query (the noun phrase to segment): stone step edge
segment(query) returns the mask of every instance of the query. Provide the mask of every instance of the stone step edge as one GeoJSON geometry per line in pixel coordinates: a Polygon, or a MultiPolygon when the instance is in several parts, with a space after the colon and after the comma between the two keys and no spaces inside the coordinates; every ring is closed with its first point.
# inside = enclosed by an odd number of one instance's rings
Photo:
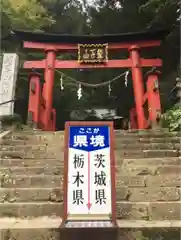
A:
{"type": "Polygon", "coordinates": [[[0,140],[5,139],[3,138],[11,133],[11,131],[9,130],[5,131],[4,131],[0,133],[0,140]]]}
{"type": "MultiPolygon", "coordinates": [[[[27,219],[11,218],[0,218],[0,230],[21,229],[56,229],[60,228],[62,222],[62,218],[58,217],[53,218],[47,217],[40,217],[38,218],[27,219]]],[[[155,221],[135,220],[118,220],[117,223],[118,228],[132,228],[130,229],[137,228],[180,228],[181,226],[181,220],[173,220],[155,221]]]]}
{"type": "MultiPolygon", "coordinates": [[[[139,162],[139,160],[143,161],[144,159],[146,162],[147,158],[149,160],[161,160],[163,159],[168,161],[169,160],[181,159],[181,156],[172,157],[168,157],[167,156],[163,157],[152,157],[148,158],[140,157],[130,157],[125,159],[127,161],[134,160],[138,160],[139,162]]],[[[0,158],[0,160],[6,161],[13,160],[17,161],[17,160],[21,161],[25,160],[21,158],[0,158]]],[[[57,161],[61,161],[58,159],[46,158],[46,161],[50,161],[50,162],[55,160],[57,161]]],[[[25,159],[29,160],[33,160],[37,161],[42,160],[44,159],[35,158],[31,159],[33,158],[28,159],[28,158],[25,159]]],[[[124,160],[124,158],[122,159],[124,160]]]]}
{"type": "MultiPolygon", "coordinates": [[[[122,152],[138,152],[136,151],[141,152],[139,151],[144,152],[165,152],[163,151],[170,152],[181,152],[181,150],[179,149],[170,149],[167,148],[163,149],[121,149],[117,151],[122,152]]],[[[19,154],[24,153],[26,152],[23,150],[0,150],[0,154],[5,153],[21,153],[19,154]]],[[[44,152],[44,150],[41,150],[41,152],[44,152]]],[[[40,151],[39,150],[37,151],[36,152],[36,153],[40,151]]],[[[63,150],[62,148],[62,152],[63,154],[63,150]]],[[[32,148],[31,150],[33,150],[32,148]]]]}
{"type": "MultiPolygon", "coordinates": [[[[157,205],[166,204],[171,204],[175,203],[180,204],[181,207],[181,200],[175,201],[151,201],[153,202],[147,201],[140,201],[136,202],[132,201],[122,201],[118,200],[120,201],[116,201],[116,204],[121,204],[138,205],[144,205],[149,206],[151,204],[159,204],[157,205]]],[[[38,201],[32,202],[33,201],[29,202],[17,202],[13,203],[9,202],[0,203],[0,206],[7,205],[11,206],[13,205],[18,206],[25,205],[29,206],[27,205],[63,205],[63,201],[61,202],[56,202],[42,201],[38,201]]]]}
{"type": "MultiPolygon", "coordinates": [[[[119,201],[121,200],[115,202],[119,204],[123,203],[122,204],[139,205],[147,205],[147,206],[151,204],[156,204],[160,205],[165,203],[165,204],[169,203],[169,204],[173,203],[177,203],[181,205],[181,200],[175,201],[151,201],[153,202],[147,201],[140,201],[136,202],[130,201],[119,201]]],[[[48,205],[46,204],[55,205],[62,205],[63,203],[64,202],[56,203],[55,201],[55,203],[44,201],[38,201],[36,202],[18,202],[12,203],[8,202],[0,203],[0,206],[7,205],[11,206],[14,205],[18,205],[16,206],[20,205],[21,206],[22,204],[27,205],[44,205],[42,204],[48,205]]],[[[57,190],[57,187],[56,188],[57,190]]]]}
{"type": "MultiPolygon", "coordinates": [[[[42,169],[46,170],[48,169],[50,170],[60,168],[64,168],[64,164],[60,162],[60,164],[55,166],[52,166],[44,164],[37,166],[11,166],[5,167],[0,165],[0,171],[7,170],[13,171],[20,170],[25,170],[23,169],[32,170],[42,169]]],[[[120,165],[119,164],[115,164],[115,167],[120,167],[121,171],[123,170],[123,167],[128,167],[141,168],[141,167],[145,168],[164,167],[162,168],[166,167],[170,168],[174,167],[181,168],[181,164],[176,165],[174,164],[162,164],[162,163],[155,165],[151,165],[151,166],[147,164],[141,164],[137,165],[134,163],[128,163],[124,162],[124,164],[120,165]]],[[[63,174],[62,172],[61,175],[63,174]]],[[[15,172],[14,174],[16,174],[15,172]]]]}

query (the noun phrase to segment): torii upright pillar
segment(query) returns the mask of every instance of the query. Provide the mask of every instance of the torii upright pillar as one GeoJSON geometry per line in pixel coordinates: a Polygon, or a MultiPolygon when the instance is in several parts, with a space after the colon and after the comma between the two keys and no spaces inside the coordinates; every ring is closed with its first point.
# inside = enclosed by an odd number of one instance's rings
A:
{"type": "Polygon", "coordinates": [[[44,74],[44,78],[45,82],[43,86],[43,92],[42,94],[45,101],[45,109],[43,113],[42,114],[41,118],[43,122],[44,128],[44,130],[48,130],[51,128],[50,125],[50,121],[52,109],[53,97],[54,76],[55,70],[56,51],[52,48],[53,49],[47,49],[45,50],[46,54],[45,69],[44,74]]]}
{"type": "Polygon", "coordinates": [[[141,67],[140,57],[139,50],[140,50],[138,46],[134,45],[130,47],[130,57],[132,61],[132,76],[133,86],[135,101],[136,108],[137,118],[138,129],[144,129],[145,127],[145,120],[143,104],[144,91],[143,78],[141,67]]]}

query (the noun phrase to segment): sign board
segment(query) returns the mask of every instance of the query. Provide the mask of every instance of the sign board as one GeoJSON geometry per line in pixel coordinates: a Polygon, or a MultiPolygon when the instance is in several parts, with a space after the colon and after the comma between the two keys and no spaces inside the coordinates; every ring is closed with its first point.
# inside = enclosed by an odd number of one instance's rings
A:
{"type": "Polygon", "coordinates": [[[16,82],[17,78],[18,66],[19,59],[17,54],[13,53],[5,53],[3,57],[3,61],[1,74],[0,81],[0,104],[6,102],[8,103],[1,105],[0,106],[0,115],[12,115],[14,111],[14,102],[9,102],[8,101],[13,100],[15,95],[16,82]]]}
{"type": "Polygon", "coordinates": [[[112,122],[67,122],[65,129],[65,159],[64,194],[64,200],[65,208],[64,221],[68,221],[70,226],[70,221],[109,221],[116,225],[115,208],[115,178],[113,140],[113,126],[112,122]]]}
{"type": "Polygon", "coordinates": [[[108,44],[78,44],[78,62],[81,63],[104,63],[108,61],[108,44]]]}

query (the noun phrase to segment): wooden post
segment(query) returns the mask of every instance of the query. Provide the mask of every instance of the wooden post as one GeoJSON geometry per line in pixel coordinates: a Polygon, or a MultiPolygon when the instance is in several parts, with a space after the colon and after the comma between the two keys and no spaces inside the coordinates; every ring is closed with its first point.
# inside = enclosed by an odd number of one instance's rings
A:
{"type": "Polygon", "coordinates": [[[47,49],[46,52],[46,59],[45,70],[45,74],[44,76],[45,82],[43,86],[43,97],[45,101],[45,109],[43,117],[44,124],[45,130],[48,130],[49,126],[49,124],[52,108],[53,91],[54,81],[54,75],[55,69],[54,71],[55,66],[56,54],[55,49],[47,49]]]}
{"type": "Polygon", "coordinates": [[[40,102],[41,88],[40,79],[40,75],[36,73],[31,73],[30,75],[30,79],[29,96],[28,114],[27,124],[34,128],[38,128],[39,119],[40,109],[40,102]]]}
{"type": "Polygon", "coordinates": [[[145,119],[143,105],[144,88],[143,83],[143,76],[141,68],[140,56],[139,51],[139,47],[137,46],[131,46],[130,51],[130,55],[132,62],[132,76],[134,95],[135,99],[136,111],[138,127],[138,129],[144,129],[145,127],[145,119]]]}
{"type": "Polygon", "coordinates": [[[158,77],[160,74],[160,72],[158,71],[151,71],[146,75],[148,75],[148,79],[146,84],[147,88],[148,109],[149,111],[149,119],[152,128],[157,128],[159,127],[159,123],[161,114],[161,106],[159,90],[159,86],[158,77]]]}

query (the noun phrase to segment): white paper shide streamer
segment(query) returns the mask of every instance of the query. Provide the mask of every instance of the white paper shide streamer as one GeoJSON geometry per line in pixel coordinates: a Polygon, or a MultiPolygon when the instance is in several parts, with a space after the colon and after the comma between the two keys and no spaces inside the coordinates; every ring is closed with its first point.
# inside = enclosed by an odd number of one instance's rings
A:
{"type": "Polygon", "coordinates": [[[128,70],[125,74],[125,85],[127,88],[128,84],[128,78],[129,72],[128,70]]]}
{"type": "Polygon", "coordinates": [[[60,88],[62,92],[64,90],[63,81],[63,75],[61,75],[60,82],[60,88]]]}
{"type": "Polygon", "coordinates": [[[77,94],[78,100],[80,100],[82,96],[82,88],[80,83],[78,86],[77,94]]]}

